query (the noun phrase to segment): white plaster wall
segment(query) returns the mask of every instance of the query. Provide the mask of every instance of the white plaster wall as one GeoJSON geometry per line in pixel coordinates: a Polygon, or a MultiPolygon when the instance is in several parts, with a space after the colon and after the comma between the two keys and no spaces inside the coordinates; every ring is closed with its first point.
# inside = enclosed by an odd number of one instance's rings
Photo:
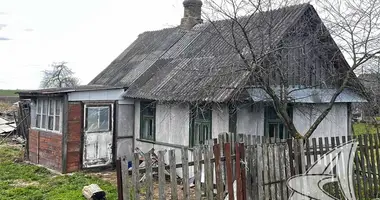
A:
{"type": "MultiPolygon", "coordinates": [[[[158,103],[156,106],[156,141],[161,142],[186,146],[190,145],[189,144],[189,105],[184,103],[180,104],[176,104],[158,103]]],[[[176,159],[176,163],[181,163],[181,148],[174,148],[163,145],[156,144],[135,140],[135,147],[139,148],[144,152],[146,152],[153,148],[154,148],[156,153],[161,150],[168,150],[175,149],[176,159]]],[[[140,138],[140,102],[135,100],[135,138],[138,139],[140,138]]],[[[189,151],[189,161],[192,161],[192,153],[193,152],[189,151]]],[[[165,158],[166,163],[169,164],[168,155],[167,151],[165,158]]],[[[180,175],[182,174],[179,170],[178,173],[180,175]]]]}
{"type": "Polygon", "coordinates": [[[264,106],[261,104],[244,104],[246,105],[241,105],[237,110],[237,133],[249,134],[254,135],[263,135],[264,133],[264,106]]]}
{"type": "MultiPolygon", "coordinates": [[[[333,106],[332,109],[326,117],[316,129],[312,136],[313,138],[320,137],[343,136],[347,136],[348,132],[348,112],[346,103],[338,103],[333,106]]],[[[297,129],[301,134],[305,134],[310,127],[315,121],[323,110],[327,108],[328,104],[303,104],[299,105],[295,105],[293,109],[293,120],[297,129]]]]}
{"type": "Polygon", "coordinates": [[[227,105],[223,104],[214,104],[212,107],[212,138],[218,138],[218,136],[220,133],[224,133],[229,131],[229,110],[227,105]]]}

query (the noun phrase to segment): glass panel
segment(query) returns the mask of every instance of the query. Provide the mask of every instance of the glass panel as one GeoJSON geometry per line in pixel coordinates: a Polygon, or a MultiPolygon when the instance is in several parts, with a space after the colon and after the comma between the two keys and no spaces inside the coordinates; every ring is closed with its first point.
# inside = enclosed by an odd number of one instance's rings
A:
{"type": "Polygon", "coordinates": [[[49,116],[48,119],[48,128],[49,130],[53,130],[54,118],[53,116],[49,116]]]}
{"type": "Polygon", "coordinates": [[[60,131],[60,118],[61,117],[57,116],[55,118],[55,129],[53,130],[60,131]]]}
{"type": "Polygon", "coordinates": [[[41,116],[42,115],[38,114],[36,116],[36,127],[39,128],[40,128],[41,116]]]}
{"type": "Polygon", "coordinates": [[[35,113],[41,114],[42,113],[41,108],[42,110],[42,101],[41,100],[37,100],[37,112],[35,113]]]}
{"type": "Polygon", "coordinates": [[[45,128],[46,130],[47,126],[47,115],[42,115],[42,124],[41,128],[45,128]]]}
{"type": "Polygon", "coordinates": [[[43,112],[41,113],[46,114],[47,114],[48,104],[48,100],[43,100],[43,112]]]}
{"type": "Polygon", "coordinates": [[[109,108],[107,107],[102,107],[100,108],[99,109],[99,129],[97,130],[102,131],[108,131],[109,129],[109,108]]]}
{"type": "Polygon", "coordinates": [[[61,105],[61,101],[60,100],[56,100],[56,108],[55,115],[60,115],[61,105]]]}
{"type": "Polygon", "coordinates": [[[87,112],[86,110],[87,115],[86,122],[86,131],[91,132],[107,131],[110,130],[109,110],[111,108],[107,107],[87,107],[87,112]]]}
{"type": "Polygon", "coordinates": [[[55,109],[54,106],[55,108],[54,101],[53,100],[49,100],[49,115],[54,115],[54,111],[55,109]]]}

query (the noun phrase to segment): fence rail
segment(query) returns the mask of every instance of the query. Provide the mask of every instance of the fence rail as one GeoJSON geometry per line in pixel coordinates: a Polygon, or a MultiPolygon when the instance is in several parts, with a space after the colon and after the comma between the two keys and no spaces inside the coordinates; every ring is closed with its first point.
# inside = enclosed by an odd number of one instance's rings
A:
{"type": "MultiPolygon", "coordinates": [[[[218,138],[211,141],[206,145],[194,147],[193,149],[183,148],[179,157],[174,150],[164,151],[158,151],[157,155],[152,151],[145,153],[135,153],[133,158],[126,158],[117,160],[119,199],[205,199],[253,200],[270,199],[288,199],[292,192],[287,186],[287,180],[292,176],[305,173],[321,156],[338,146],[354,139],[358,141],[358,147],[355,155],[353,175],[356,199],[371,199],[379,196],[380,182],[379,174],[380,170],[380,135],[364,135],[353,138],[347,137],[314,138],[309,140],[282,140],[239,134],[221,134],[218,138]],[[128,168],[127,161],[132,161],[132,167],[128,168]]],[[[338,182],[325,184],[324,189],[332,196],[339,199],[343,198],[338,182]]]]}

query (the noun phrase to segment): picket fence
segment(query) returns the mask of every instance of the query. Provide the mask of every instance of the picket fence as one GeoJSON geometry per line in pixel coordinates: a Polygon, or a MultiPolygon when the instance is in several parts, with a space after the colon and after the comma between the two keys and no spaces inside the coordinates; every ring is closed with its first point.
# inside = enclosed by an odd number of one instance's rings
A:
{"type": "MultiPolygon", "coordinates": [[[[287,186],[287,180],[292,176],[304,173],[319,157],[337,146],[353,139],[357,140],[359,144],[354,161],[354,175],[355,193],[357,199],[371,199],[379,196],[380,182],[379,174],[380,170],[380,135],[365,135],[353,138],[349,137],[315,138],[308,140],[283,140],[239,134],[221,134],[218,138],[209,141],[207,145],[181,149],[181,163],[176,163],[175,150],[159,151],[157,155],[153,151],[143,154],[135,153],[133,158],[118,159],[117,166],[119,199],[174,199],[210,199],[264,200],[276,199],[283,200],[288,199],[291,193],[287,186]],[[132,170],[128,169],[127,161],[132,161],[132,170]],[[189,162],[189,149],[193,160],[189,162]],[[193,171],[194,177],[190,177],[191,167],[193,171]],[[144,160],[144,166],[140,165],[141,160],[144,160]],[[182,172],[181,177],[177,172],[182,172]]],[[[339,186],[336,182],[327,185],[323,188],[332,196],[338,199],[343,199],[339,186]]]]}

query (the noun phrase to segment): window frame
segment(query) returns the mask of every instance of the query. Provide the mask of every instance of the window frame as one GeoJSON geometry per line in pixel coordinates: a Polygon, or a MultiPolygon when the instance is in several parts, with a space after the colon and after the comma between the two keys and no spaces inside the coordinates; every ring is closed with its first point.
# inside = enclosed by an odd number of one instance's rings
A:
{"type": "Polygon", "coordinates": [[[156,141],[156,103],[152,101],[141,101],[140,104],[140,139],[152,141],[156,141]],[[150,121],[151,125],[152,125],[151,130],[151,135],[153,136],[149,137],[145,136],[144,132],[145,130],[145,125],[144,125],[146,121],[150,121]],[[147,108],[151,108],[153,112],[151,115],[144,114],[143,110],[147,108]]]}
{"type": "Polygon", "coordinates": [[[63,106],[62,99],[60,98],[37,98],[35,102],[36,102],[35,111],[35,120],[33,125],[33,129],[61,134],[62,132],[62,113],[63,106]],[[52,127],[52,129],[49,128],[49,118],[52,117],[53,122],[52,127]],[[56,130],[57,118],[58,116],[59,127],[58,125],[58,130],[56,130]],[[53,102],[53,111],[51,114],[51,102],[53,102]],[[57,113],[57,106],[59,106],[59,113],[57,113]],[[44,110],[44,105],[46,102],[46,110],[44,110]]]}
{"type": "Polygon", "coordinates": [[[190,127],[189,134],[189,147],[193,147],[197,145],[202,145],[200,138],[200,133],[198,133],[198,143],[196,143],[196,133],[195,135],[196,127],[195,129],[196,124],[200,124],[203,127],[205,124],[207,128],[208,126],[208,135],[205,136],[205,132],[201,134],[204,136],[203,140],[204,138],[203,144],[205,144],[207,140],[213,139],[212,138],[212,107],[210,106],[191,106],[190,109],[190,122],[189,129],[190,127]],[[205,113],[206,112],[201,109],[207,110],[205,111],[208,112],[209,119],[204,119],[206,118],[200,119],[198,118],[199,114],[198,111],[205,113]]]}
{"type": "MultiPolygon", "coordinates": [[[[84,110],[85,110],[84,125],[84,131],[87,133],[99,133],[108,132],[112,132],[113,130],[112,110],[113,108],[111,104],[87,104],[89,105],[85,105],[84,110]],[[99,112],[100,112],[100,108],[108,108],[108,129],[106,130],[101,130],[89,131],[88,128],[88,120],[87,122],[88,116],[88,108],[98,108],[98,112],[99,112]]],[[[99,127],[99,122],[100,118],[98,118],[98,125],[99,127]]],[[[97,115],[99,116],[101,115],[97,115]]]]}
{"type": "MultiPolygon", "coordinates": [[[[282,121],[278,116],[273,105],[266,105],[264,109],[264,136],[271,138],[269,133],[270,125],[277,125],[277,127],[283,126],[283,138],[280,137],[280,134],[281,135],[279,131],[275,133],[273,138],[286,139],[292,138],[288,131],[285,125],[282,121]],[[269,115],[270,109],[273,110],[274,113],[276,117],[275,119],[269,119],[269,115]]],[[[288,109],[287,112],[292,119],[293,107],[292,105],[288,105],[288,109]]]]}

